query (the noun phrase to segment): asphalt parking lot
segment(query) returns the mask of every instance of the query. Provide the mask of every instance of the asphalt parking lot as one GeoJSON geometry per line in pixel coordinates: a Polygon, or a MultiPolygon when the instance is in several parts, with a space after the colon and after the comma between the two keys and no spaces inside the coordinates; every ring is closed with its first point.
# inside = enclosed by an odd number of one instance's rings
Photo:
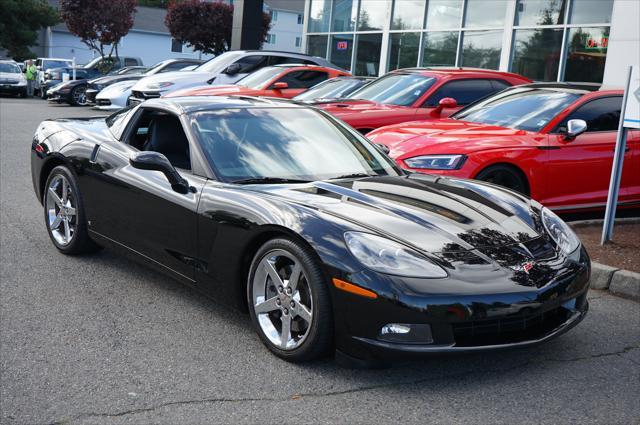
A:
{"type": "Polygon", "coordinates": [[[539,347],[506,352],[434,358],[398,364],[391,369],[362,371],[339,368],[332,359],[306,365],[291,365],[274,357],[262,345],[251,328],[248,317],[209,300],[171,280],[107,251],[88,257],[67,257],[59,254],[48,240],[41,207],[33,193],[29,165],[29,146],[37,124],[47,117],[95,116],[93,109],[47,104],[39,99],[0,99],[0,294],[1,420],[2,424],[229,423],[540,423],[640,423],[640,304],[594,290],[590,295],[591,311],[583,323],[562,337],[539,347]]]}

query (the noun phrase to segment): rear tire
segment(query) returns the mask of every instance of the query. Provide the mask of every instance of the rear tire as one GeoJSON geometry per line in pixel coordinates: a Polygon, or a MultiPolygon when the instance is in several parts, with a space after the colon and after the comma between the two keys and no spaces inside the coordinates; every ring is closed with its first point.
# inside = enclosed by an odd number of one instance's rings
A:
{"type": "Polygon", "coordinates": [[[91,240],[88,233],[83,201],[75,176],[65,165],[54,167],[47,179],[43,192],[43,200],[45,224],[50,238],[56,248],[64,254],[69,255],[85,254],[97,251],[101,248],[91,240]]]}
{"type": "Polygon", "coordinates": [[[525,195],[529,195],[529,189],[525,178],[513,167],[506,165],[494,165],[486,168],[476,175],[475,179],[502,186],[525,195]]]}
{"type": "Polygon", "coordinates": [[[314,252],[301,243],[289,238],[276,238],[265,243],[255,255],[250,268],[247,284],[247,296],[250,315],[255,329],[263,343],[278,357],[291,362],[306,362],[325,356],[333,346],[333,319],[330,295],[326,279],[314,252]]]}

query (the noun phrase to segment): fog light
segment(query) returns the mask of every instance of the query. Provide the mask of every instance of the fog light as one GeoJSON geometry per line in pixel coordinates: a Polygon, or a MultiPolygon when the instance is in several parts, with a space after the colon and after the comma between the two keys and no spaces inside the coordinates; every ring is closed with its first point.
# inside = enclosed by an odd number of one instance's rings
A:
{"type": "Polygon", "coordinates": [[[433,343],[433,339],[431,331],[430,325],[426,324],[411,324],[391,323],[383,326],[378,337],[379,340],[396,343],[413,344],[428,344],[433,343]]]}

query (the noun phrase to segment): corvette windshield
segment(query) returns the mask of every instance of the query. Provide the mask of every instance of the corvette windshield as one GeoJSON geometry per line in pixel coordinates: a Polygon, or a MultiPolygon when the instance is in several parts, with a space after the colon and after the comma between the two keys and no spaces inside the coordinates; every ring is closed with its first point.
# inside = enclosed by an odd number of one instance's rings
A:
{"type": "Polygon", "coordinates": [[[331,79],[317,85],[314,87],[294,97],[294,100],[305,101],[319,99],[330,99],[341,98],[347,95],[363,85],[367,82],[366,80],[354,79],[331,79]]]}
{"type": "Polygon", "coordinates": [[[253,89],[260,89],[268,82],[279,74],[283,72],[283,69],[278,67],[265,67],[254,72],[239,80],[236,84],[247,87],[253,89]]]}
{"type": "Polygon", "coordinates": [[[548,89],[523,87],[506,90],[470,106],[456,113],[452,118],[477,123],[481,123],[534,132],[538,132],[559,113],[583,95],[579,92],[552,90],[548,89]]]}
{"type": "Polygon", "coordinates": [[[346,98],[353,99],[363,99],[385,104],[390,104],[402,106],[410,106],[428,90],[435,82],[434,78],[421,75],[409,74],[391,74],[376,80],[351,94],[346,98]]]}
{"type": "Polygon", "coordinates": [[[398,175],[399,173],[391,161],[363,138],[334,119],[316,110],[283,108],[248,108],[194,112],[191,117],[192,126],[208,160],[218,176],[229,182],[259,179],[283,179],[299,181],[323,180],[353,175],[398,175]]]}

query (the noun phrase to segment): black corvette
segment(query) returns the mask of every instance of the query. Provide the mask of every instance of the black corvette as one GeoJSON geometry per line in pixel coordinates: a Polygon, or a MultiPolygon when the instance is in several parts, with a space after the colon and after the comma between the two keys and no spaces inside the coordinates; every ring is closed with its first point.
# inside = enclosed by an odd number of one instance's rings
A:
{"type": "Polygon", "coordinates": [[[49,120],[41,123],[33,139],[31,165],[34,189],[44,206],[45,225],[56,248],[64,254],[81,254],[109,245],[208,295],[248,310],[259,337],[274,354],[291,361],[307,361],[337,349],[342,360],[369,360],[437,352],[457,352],[531,345],[552,338],[575,326],[586,315],[590,263],[587,253],[568,225],[540,204],[508,190],[485,183],[404,172],[359,133],[324,112],[291,103],[246,97],[154,99],[106,118],[49,120]]]}

